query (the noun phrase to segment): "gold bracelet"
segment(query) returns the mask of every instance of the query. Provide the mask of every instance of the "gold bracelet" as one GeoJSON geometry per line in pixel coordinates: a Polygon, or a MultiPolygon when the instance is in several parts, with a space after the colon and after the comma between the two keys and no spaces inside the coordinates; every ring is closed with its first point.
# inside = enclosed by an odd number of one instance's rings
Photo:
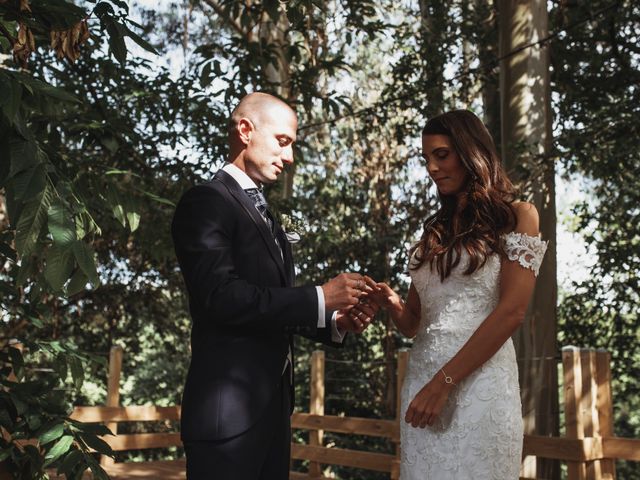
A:
{"type": "Polygon", "coordinates": [[[453,381],[453,379],[452,377],[447,375],[443,369],[439,370],[442,372],[445,378],[445,383],[451,385],[455,386],[456,385],[453,381]]]}

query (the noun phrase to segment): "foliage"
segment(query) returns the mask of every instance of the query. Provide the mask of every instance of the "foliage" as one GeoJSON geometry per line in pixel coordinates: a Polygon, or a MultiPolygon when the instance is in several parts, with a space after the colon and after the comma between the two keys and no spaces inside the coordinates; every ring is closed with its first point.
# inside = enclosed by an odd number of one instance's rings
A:
{"type": "MultiPolygon", "coordinates": [[[[561,323],[560,339],[562,343],[607,349],[612,355],[616,435],[640,438],[640,349],[638,339],[640,285],[637,273],[640,269],[640,235],[637,228],[640,200],[638,181],[640,177],[640,154],[631,139],[640,135],[639,112],[640,99],[637,86],[640,78],[637,31],[640,27],[640,9],[633,1],[611,2],[598,1],[569,8],[559,4],[553,10],[551,16],[559,27],[575,23],[599,11],[605,12],[569,31],[566,36],[553,44],[553,75],[554,89],[557,93],[557,146],[567,172],[572,176],[582,175],[588,179],[588,197],[573,207],[573,228],[583,236],[595,258],[587,279],[573,285],[560,304],[561,323]]],[[[618,475],[622,478],[640,479],[637,467],[619,465],[618,475]]]]}
{"type": "MultiPolygon", "coordinates": [[[[435,206],[434,192],[418,156],[417,134],[426,117],[442,109],[469,108],[486,118],[493,133],[500,132],[497,109],[497,39],[494,2],[375,2],[363,0],[312,2],[307,0],[251,2],[250,8],[234,0],[203,0],[133,13],[121,1],[95,3],[90,12],[62,1],[54,4],[10,1],[1,3],[0,44],[4,55],[16,51],[16,60],[0,67],[0,90],[11,94],[0,98],[0,181],[9,223],[0,208],[0,234],[3,367],[21,372],[17,354],[8,348],[8,338],[19,338],[27,347],[25,374],[5,385],[12,396],[33,384],[42,387],[22,417],[10,396],[1,397],[10,425],[16,438],[39,438],[50,421],[56,437],[34,450],[2,445],[2,455],[11,455],[11,465],[41,473],[47,453],[61,438],[74,437],[66,453],[49,465],[59,467],[72,452],[78,463],[70,476],[96,460],[85,452],[79,426],[67,419],[70,397],[78,405],[101,396],[86,386],[104,384],[104,363],[93,363],[78,352],[93,352],[100,358],[116,343],[125,347],[122,393],[123,404],[178,404],[189,355],[188,307],[169,236],[172,205],[189,185],[208,178],[226,157],[226,121],[234,105],[247,91],[274,91],[297,107],[300,123],[292,188],[284,180],[268,189],[269,202],[276,211],[307,220],[308,230],[295,248],[299,284],[319,284],[341,271],[361,271],[406,291],[406,249],[420,232],[422,221],[435,206]],[[72,389],[60,362],[66,362],[75,379],[85,377],[85,387],[72,389]],[[181,69],[161,66],[161,62],[183,54],[181,69]],[[140,48],[159,52],[161,56],[148,61],[140,48]],[[50,401],[46,394],[53,390],[59,400],[50,401]],[[140,26],[129,19],[139,14],[140,26]]],[[[638,238],[633,219],[637,217],[637,155],[628,139],[637,133],[637,6],[619,1],[619,7],[571,28],[552,44],[553,84],[558,160],[567,171],[590,179],[593,202],[576,206],[574,221],[599,257],[590,279],[562,297],[561,342],[608,348],[614,355],[617,434],[639,437],[637,303],[638,238]]],[[[389,418],[395,413],[394,351],[408,344],[382,315],[364,336],[348,338],[346,349],[327,351],[327,413],[389,418]]],[[[558,2],[551,11],[552,30],[569,27],[606,5],[606,1],[577,5],[558,2]]],[[[297,342],[298,404],[303,410],[309,397],[305,377],[314,343],[297,342]]],[[[342,447],[388,450],[392,447],[371,439],[326,437],[342,447]]],[[[345,479],[356,474],[340,467],[334,473],[345,479]]]]}
{"type": "MultiPolygon", "coordinates": [[[[89,286],[94,290],[106,275],[96,267],[96,247],[104,241],[103,228],[111,222],[131,232],[138,230],[140,203],[165,202],[157,194],[147,192],[134,173],[120,169],[113,157],[127,153],[121,144],[131,146],[141,125],[139,115],[132,115],[127,123],[107,114],[108,109],[96,92],[100,85],[82,74],[98,65],[104,68],[97,75],[101,82],[112,82],[119,77],[143,80],[125,67],[126,53],[125,36],[150,51],[154,49],[129,27],[137,27],[127,18],[128,8],[123,2],[97,2],[89,12],[69,2],[6,2],[0,4],[2,53],[12,52],[14,63],[8,61],[0,67],[0,85],[4,93],[0,103],[0,149],[3,159],[0,172],[3,205],[6,209],[0,236],[3,269],[0,279],[3,315],[2,361],[3,377],[13,368],[17,378],[5,381],[0,416],[8,437],[3,436],[0,456],[14,475],[23,478],[46,478],[45,468],[55,468],[69,478],[79,478],[88,466],[97,478],[107,478],[89,449],[112,455],[110,448],[99,436],[109,432],[104,427],[84,425],[69,419],[69,397],[63,388],[69,369],[78,391],[85,375],[91,375],[89,358],[62,336],[68,315],[82,311],[89,286]],[[22,354],[7,341],[17,337],[29,351],[29,368],[25,367],[22,354]],[[100,35],[90,36],[89,30],[105,33],[110,53],[121,65],[117,67],[105,52],[100,35]],[[26,375],[35,367],[55,367],[42,374],[26,375]],[[56,60],[46,49],[51,45],[60,60],[56,60]],[[23,440],[36,439],[35,445],[23,444],[23,440]]],[[[111,226],[109,233],[113,236],[117,229],[111,226]]]]}
{"type": "Polygon", "coordinates": [[[42,472],[48,467],[57,467],[57,472],[69,478],[81,478],[85,469],[90,468],[96,478],[107,478],[92,453],[92,449],[110,455],[114,455],[108,444],[99,437],[111,433],[105,426],[97,424],[85,424],[69,419],[70,408],[67,392],[60,387],[60,381],[65,382],[69,370],[76,390],[82,386],[87,363],[97,360],[79,352],[68,343],[51,341],[31,343],[28,347],[31,355],[45,356],[55,366],[53,371],[36,372],[31,369],[27,370],[21,350],[12,346],[0,353],[0,359],[3,363],[1,384],[5,387],[0,393],[0,425],[9,436],[0,438],[0,461],[8,461],[10,471],[18,478],[46,478],[42,472]],[[34,439],[38,442],[34,445],[20,442],[27,442],[34,439]],[[12,370],[15,375],[13,379],[8,375],[12,370]]]}

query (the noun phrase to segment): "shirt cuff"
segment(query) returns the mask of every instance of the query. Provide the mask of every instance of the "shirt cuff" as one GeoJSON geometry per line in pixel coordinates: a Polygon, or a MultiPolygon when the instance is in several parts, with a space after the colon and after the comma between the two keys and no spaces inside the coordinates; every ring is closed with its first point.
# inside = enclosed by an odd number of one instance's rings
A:
{"type": "Polygon", "coordinates": [[[347,331],[341,332],[337,327],[337,323],[336,319],[337,315],[337,311],[334,311],[331,320],[331,340],[336,343],[342,343],[345,337],[347,331]]]}
{"type": "Polygon", "coordinates": [[[325,319],[325,300],[323,291],[321,286],[316,286],[316,290],[318,299],[318,317],[317,328],[326,328],[325,319]]]}

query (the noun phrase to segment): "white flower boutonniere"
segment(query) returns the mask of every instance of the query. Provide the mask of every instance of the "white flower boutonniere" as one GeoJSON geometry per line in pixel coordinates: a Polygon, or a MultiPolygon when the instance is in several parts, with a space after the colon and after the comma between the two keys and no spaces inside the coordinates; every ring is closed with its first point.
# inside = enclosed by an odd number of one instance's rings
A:
{"type": "Polygon", "coordinates": [[[302,235],[308,231],[308,223],[305,218],[299,215],[292,215],[282,214],[280,223],[288,241],[293,244],[299,242],[301,239],[302,235]]]}

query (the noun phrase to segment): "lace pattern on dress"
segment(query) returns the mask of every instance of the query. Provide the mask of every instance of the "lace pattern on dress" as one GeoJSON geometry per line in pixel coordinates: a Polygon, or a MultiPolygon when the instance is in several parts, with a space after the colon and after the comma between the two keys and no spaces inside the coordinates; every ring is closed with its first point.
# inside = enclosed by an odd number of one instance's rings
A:
{"type": "Polygon", "coordinates": [[[548,241],[543,241],[539,236],[532,236],[524,233],[514,232],[504,235],[505,247],[505,251],[510,261],[518,261],[522,267],[532,269],[536,277],[539,275],[539,269],[541,265],[548,246],[548,241]]]}

